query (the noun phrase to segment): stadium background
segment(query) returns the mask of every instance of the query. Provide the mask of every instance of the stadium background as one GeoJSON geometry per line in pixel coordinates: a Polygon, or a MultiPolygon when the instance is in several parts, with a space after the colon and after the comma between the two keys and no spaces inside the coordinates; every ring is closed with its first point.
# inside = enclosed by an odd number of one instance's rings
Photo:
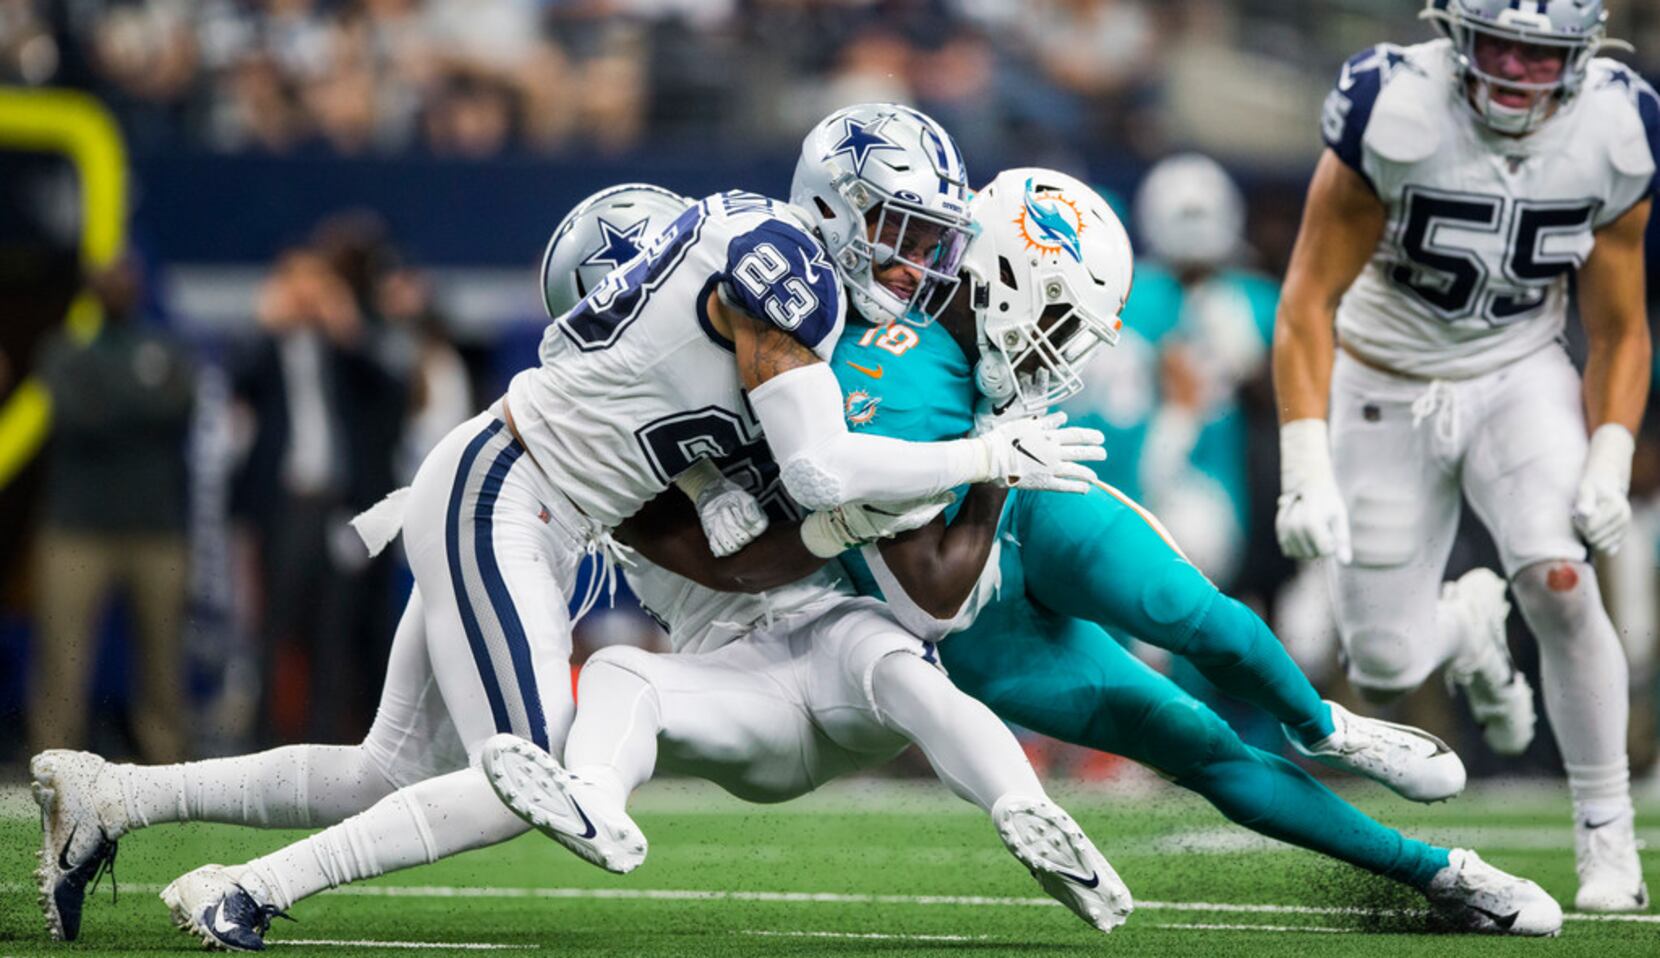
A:
{"type": "MultiPolygon", "coordinates": [[[[155,761],[296,741],[354,741],[367,727],[407,575],[396,556],[370,563],[356,557],[342,521],[409,477],[423,450],[532,361],[543,323],[534,269],[551,228],[581,196],[621,180],[647,180],[693,196],[734,187],[783,196],[804,130],[836,105],[881,98],[916,103],[957,135],[978,182],[1007,165],[1041,163],[1088,176],[1129,215],[1134,192],[1152,163],[1183,149],[1221,159],[1241,186],[1249,219],[1237,266],[1276,281],[1284,268],[1318,143],[1319,104],[1344,57],[1374,42],[1427,39],[1413,0],[1190,0],[490,0],[0,0],[0,515],[0,763],[19,764],[35,746],[63,744],[64,729],[30,706],[56,569],[98,599],[88,692],[52,712],[85,715],[87,746],[155,761]],[[118,314],[190,360],[189,401],[148,449],[160,487],[183,478],[183,496],[151,498],[142,485],[100,481],[95,456],[63,437],[50,392],[52,361],[115,328],[118,314]],[[49,556],[69,535],[121,543],[134,527],[178,540],[186,608],[175,654],[144,647],[144,609],[49,556]],[[182,677],[179,693],[145,702],[138,679],[155,668],[182,677]]],[[[1215,346],[1168,310],[1171,275],[1144,258],[1121,344],[1084,403],[1114,428],[1108,478],[1134,487],[1147,428],[1162,408],[1180,404],[1232,438],[1176,470],[1211,482],[1152,484],[1141,495],[1195,545],[1219,583],[1262,608],[1324,690],[1347,700],[1319,587],[1279,556],[1270,527],[1279,466],[1265,356],[1250,359],[1238,390],[1194,398],[1215,346]]],[[[1632,661],[1634,770],[1651,771],[1655,756],[1660,523],[1660,432],[1651,421],[1641,438],[1633,485],[1637,532],[1603,578],[1632,661]]],[[[1556,774],[1561,766],[1545,729],[1523,760],[1499,765],[1458,708],[1433,687],[1399,707],[1399,716],[1447,735],[1476,773],[1556,774]]],[[[578,658],[611,641],[659,646],[660,633],[626,598],[578,626],[578,658]]],[[[1660,75],[1660,7],[1614,2],[1611,34],[1633,39],[1644,74],[1660,75]]],[[[1095,779],[1119,774],[1116,763],[1033,739],[1030,750],[1046,772],[1095,779]]],[[[1449,572],[1493,559],[1485,534],[1469,527],[1449,572]]],[[[1260,718],[1218,703],[1254,739],[1278,741],[1260,718]]],[[[1520,662],[1537,677],[1531,640],[1513,616],[1520,662]]],[[[1650,241],[1650,290],[1656,287],[1660,242],[1650,241]]]]}

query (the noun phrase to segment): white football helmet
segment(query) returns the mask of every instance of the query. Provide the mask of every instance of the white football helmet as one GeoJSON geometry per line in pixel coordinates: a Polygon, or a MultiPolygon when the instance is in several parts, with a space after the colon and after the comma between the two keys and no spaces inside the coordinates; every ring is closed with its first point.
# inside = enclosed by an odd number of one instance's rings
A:
{"type": "Polygon", "coordinates": [[[1157,260],[1178,266],[1216,267],[1227,263],[1242,248],[1245,219],[1245,201],[1231,177],[1215,160],[1198,153],[1184,153],[1164,159],[1152,168],[1137,190],[1134,203],[1135,220],[1146,248],[1157,260]]]}
{"type": "Polygon", "coordinates": [[[633,258],[646,244],[647,240],[668,225],[695,201],[651,184],[631,183],[605,189],[584,199],[563,218],[548,241],[542,259],[540,276],[545,306],[551,319],[561,316],[589,293],[606,274],[633,258]]]}
{"type": "Polygon", "coordinates": [[[922,113],[898,104],[862,104],[841,109],[820,122],[806,137],[792,183],[790,201],[811,221],[827,248],[851,303],[867,321],[878,324],[902,321],[925,327],[936,318],[957,288],[959,267],[972,230],[966,172],[960,149],[940,125],[922,113]],[[891,288],[876,281],[872,270],[901,262],[915,275],[914,286],[891,288]]]}
{"type": "Polygon", "coordinates": [[[1514,135],[1529,133],[1552,116],[1556,102],[1567,103],[1581,88],[1591,59],[1603,48],[1633,50],[1628,42],[1606,38],[1607,12],[1599,0],[1428,0],[1420,18],[1433,21],[1453,43],[1458,57],[1460,87],[1472,86],[1471,96],[1461,97],[1480,121],[1496,131],[1514,135]],[[1531,83],[1499,78],[1481,70],[1476,66],[1475,43],[1480,34],[1513,42],[1560,49],[1566,58],[1559,79],[1550,83],[1531,83]],[[1494,87],[1538,94],[1529,108],[1511,107],[1492,101],[1494,87]]]}
{"type": "Polygon", "coordinates": [[[981,354],[975,373],[980,391],[1003,409],[1013,401],[1034,415],[1082,390],[1081,366],[1097,346],[1116,344],[1122,323],[1119,317],[1133,283],[1134,256],[1127,234],[1111,207],[1093,188],[1071,176],[1048,169],[1022,168],[1003,171],[972,199],[971,210],[980,228],[962,266],[968,278],[981,354]]]}

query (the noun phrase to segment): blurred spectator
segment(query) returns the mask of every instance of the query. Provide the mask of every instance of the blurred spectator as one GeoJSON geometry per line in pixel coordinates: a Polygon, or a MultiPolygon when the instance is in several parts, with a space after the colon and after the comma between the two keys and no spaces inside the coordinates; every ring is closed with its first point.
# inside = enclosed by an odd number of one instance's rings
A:
{"type": "MultiPolygon", "coordinates": [[[[280,738],[331,741],[362,732],[373,707],[391,633],[390,571],[384,557],[371,562],[347,521],[393,488],[393,461],[407,407],[407,362],[374,321],[342,272],[316,249],[299,248],[283,255],[260,293],[256,316],[263,334],[236,374],[234,390],[253,418],[252,441],[234,493],[235,510],[250,526],[259,556],[267,693],[272,699],[268,714],[280,738]]],[[[338,235],[329,237],[337,262],[373,260],[338,235]]]]}
{"type": "Polygon", "coordinates": [[[379,280],[376,293],[379,312],[388,324],[407,330],[415,339],[415,359],[410,407],[398,456],[397,475],[399,484],[409,484],[424,457],[447,433],[476,412],[470,377],[464,360],[446,335],[447,322],[437,310],[430,281],[416,270],[398,266],[379,280]]]}
{"type": "Polygon", "coordinates": [[[88,686],[97,655],[99,627],[111,592],[119,589],[128,599],[136,646],[131,656],[137,680],[131,727],[145,762],[164,763],[181,761],[187,753],[182,626],[187,580],[185,443],[192,409],[193,370],[186,350],[157,329],[140,326],[134,317],[141,298],[140,277],[133,263],[124,259],[94,278],[91,285],[105,315],[102,327],[85,344],[61,330],[46,342],[37,368],[52,398],[54,423],[47,461],[48,477],[37,557],[39,634],[29,712],[31,752],[53,747],[83,748],[91,709],[88,686]]]}

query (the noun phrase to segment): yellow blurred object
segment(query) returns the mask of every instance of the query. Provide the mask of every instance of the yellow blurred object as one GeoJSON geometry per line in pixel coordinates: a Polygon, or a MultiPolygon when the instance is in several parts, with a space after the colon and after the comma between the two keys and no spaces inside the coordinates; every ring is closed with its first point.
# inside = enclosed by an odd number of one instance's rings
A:
{"type": "MultiPolygon", "coordinates": [[[[0,88],[0,149],[64,153],[78,174],[81,190],[80,260],[87,273],[113,262],[125,241],[127,188],[125,148],[113,116],[96,98],[75,91],[0,88]]],[[[0,488],[8,484],[42,447],[50,426],[51,403],[45,389],[33,377],[23,380],[0,408],[0,488]]],[[[90,292],[82,291],[71,303],[64,323],[77,340],[90,341],[102,322],[101,310],[90,292]]]]}

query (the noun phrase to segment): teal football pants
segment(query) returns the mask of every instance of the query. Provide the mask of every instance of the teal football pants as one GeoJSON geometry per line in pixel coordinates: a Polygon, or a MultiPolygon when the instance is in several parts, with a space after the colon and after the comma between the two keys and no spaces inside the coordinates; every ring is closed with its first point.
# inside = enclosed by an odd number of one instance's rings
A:
{"type": "Polygon", "coordinates": [[[1126,498],[1094,489],[1086,494],[1039,493],[1019,495],[1011,529],[1020,545],[1029,595],[1046,608],[1141,640],[1184,657],[1221,691],[1265,710],[1309,744],[1332,732],[1329,709],[1268,627],[1245,605],[1223,594],[1177,551],[1153,518],[1126,498]]]}
{"type": "Polygon", "coordinates": [[[1244,744],[1230,726],[1203,704],[1134,657],[1098,625],[1050,613],[1020,599],[1004,599],[992,616],[939,644],[940,656],[958,687],[986,704],[1004,720],[1067,742],[1131,758],[1204,797],[1231,820],[1256,832],[1336,858],[1420,889],[1448,862],[1447,851],[1405,836],[1370,819],[1292,763],[1244,744]]]}

